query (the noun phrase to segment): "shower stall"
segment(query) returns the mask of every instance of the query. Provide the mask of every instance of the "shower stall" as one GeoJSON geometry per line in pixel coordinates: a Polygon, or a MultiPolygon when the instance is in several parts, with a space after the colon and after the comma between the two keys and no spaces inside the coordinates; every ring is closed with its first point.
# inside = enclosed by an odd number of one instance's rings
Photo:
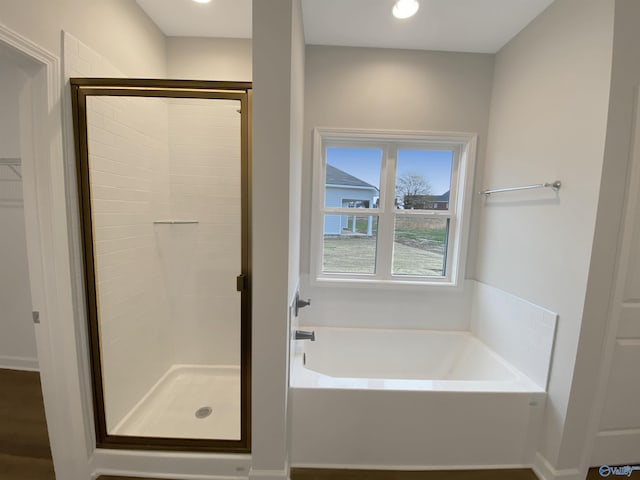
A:
{"type": "Polygon", "coordinates": [[[116,79],[71,79],[84,264],[84,273],[97,443],[99,447],[170,449],[237,452],[250,452],[250,129],[251,83],[116,79]]]}

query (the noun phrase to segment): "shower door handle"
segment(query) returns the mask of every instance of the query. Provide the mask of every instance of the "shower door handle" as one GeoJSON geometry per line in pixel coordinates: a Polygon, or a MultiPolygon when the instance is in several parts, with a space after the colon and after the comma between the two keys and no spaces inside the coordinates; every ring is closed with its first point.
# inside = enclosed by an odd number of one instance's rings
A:
{"type": "Polygon", "coordinates": [[[247,277],[245,274],[241,274],[237,276],[237,290],[238,292],[242,292],[246,290],[247,286],[247,277]]]}

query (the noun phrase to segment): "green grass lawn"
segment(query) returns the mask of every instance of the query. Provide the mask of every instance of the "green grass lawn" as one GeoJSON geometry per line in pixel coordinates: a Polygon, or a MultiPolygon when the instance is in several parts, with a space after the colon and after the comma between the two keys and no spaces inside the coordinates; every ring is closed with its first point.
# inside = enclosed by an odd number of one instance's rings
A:
{"type": "Polygon", "coordinates": [[[356,236],[326,236],[324,240],[323,271],[329,273],[375,273],[376,237],[356,236]]]}
{"type": "Polygon", "coordinates": [[[408,229],[396,228],[394,241],[395,240],[396,244],[400,244],[407,247],[411,247],[415,249],[444,255],[447,239],[447,233],[446,229],[428,230],[408,229]]]}
{"type": "Polygon", "coordinates": [[[400,238],[412,240],[431,245],[441,245],[446,242],[447,232],[445,229],[429,230],[423,230],[403,228],[396,228],[395,231],[396,239],[400,238]]]}
{"type": "MultiPolygon", "coordinates": [[[[400,234],[396,230],[396,240],[394,244],[393,273],[399,275],[410,275],[441,276],[443,272],[444,252],[444,247],[446,239],[446,232],[409,232],[409,234],[400,234]]],[[[324,243],[323,271],[337,273],[375,273],[376,236],[325,236],[324,243]]]]}

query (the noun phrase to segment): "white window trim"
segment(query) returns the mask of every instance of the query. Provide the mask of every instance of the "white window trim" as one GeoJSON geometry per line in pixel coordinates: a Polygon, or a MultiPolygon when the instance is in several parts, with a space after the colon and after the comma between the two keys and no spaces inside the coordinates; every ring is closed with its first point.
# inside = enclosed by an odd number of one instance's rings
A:
{"type": "MultiPolygon", "coordinates": [[[[340,284],[357,287],[409,287],[458,289],[462,287],[467,256],[475,168],[477,137],[476,133],[456,132],[409,131],[349,129],[318,127],[313,129],[312,161],[313,173],[310,260],[311,284],[315,286],[335,286],[340,284]],[[434,217],[440,215],[451,217],[449,241],[447,252],[446,277],[403,277],[390,275],[378,273],[374,279],[371,275],[359,274],[328,274],[322,272],[323,236],[324,213],[343,213],[344,208],[324,208],[325,168],[323,147],[327,143],[343,143],[351,145],[360,141],[368,146],[382,142],[386,144],[390,142],[439,144],[456,147],[459,153],[457,168],[453,167],[452,176],[457,176],[457,181],[452,183],[452,192],[450,198],[450,209],[445,213],[417,211],[403,211],[401,215],[410,215],[434,217]],[[454,187],[458,189],[457,194],[453,192],[454,187]]],[[[357,215],[379,215],[379,229],[383,223],[383,218],[395,214],[388,209],[393,205],[393,198],[386,198],[387,205],[380,205],[379,209],[357,209],[357,215]]],[[[383,253],[382,263],[390,267],[392,246],[382,244],[381,239],[393,237],[378,234],[378,251],[383,253]]],[[[381,178],[380,193],[386,190],[387,170],[385,150],[381,167],[381,178]]]]}

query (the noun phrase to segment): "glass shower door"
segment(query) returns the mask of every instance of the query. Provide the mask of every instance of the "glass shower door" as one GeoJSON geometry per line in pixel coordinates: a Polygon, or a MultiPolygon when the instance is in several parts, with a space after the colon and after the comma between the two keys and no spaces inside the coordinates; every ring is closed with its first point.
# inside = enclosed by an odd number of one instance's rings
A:
{"type": "Polygon", "coordinates": [[[181,82],[166,82],[171,87],[145,86],[123,80],[124,85],[96,85],[88,79],[76,81],[78,164],[84,234],[85,266],[98,442],[107,445],[143,445],[155,448],[186,448],[243,451],[248,449],[249,334],[248,161],[248,115],[250,92],[247,85],[234,89],[215,88],[220,84],[181,82]]]}

